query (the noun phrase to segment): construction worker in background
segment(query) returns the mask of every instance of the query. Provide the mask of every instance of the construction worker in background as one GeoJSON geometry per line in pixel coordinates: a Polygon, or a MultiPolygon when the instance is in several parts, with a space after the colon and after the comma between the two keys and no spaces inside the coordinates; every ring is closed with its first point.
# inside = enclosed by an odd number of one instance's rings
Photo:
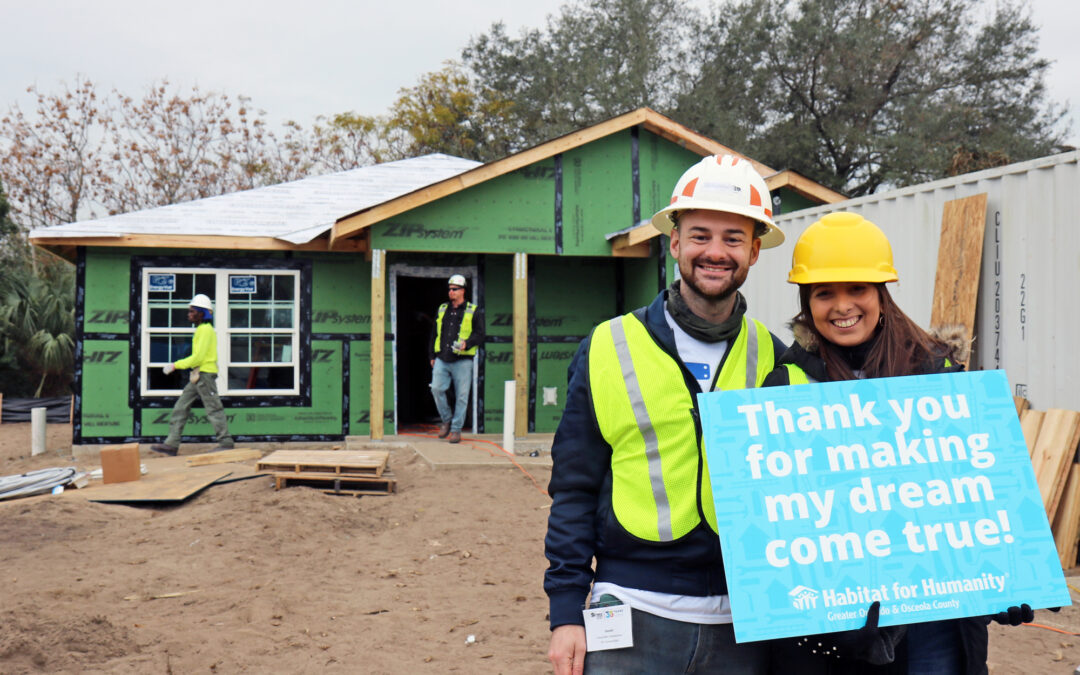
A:
{"type": "Polygon", "coordinates": [[[234,442],[228,431],[227,421],[216,384],[217,364],[217,336],[212,324],[213,304],[206,294],[196,294],[189,304],[187,317],[195,327],[191,355],[163,367],[163,372],[168,376],[176,370],[190,369],[189,379],[172,411],[168,436],[162,444],[153,444],[150,449],[155,452],[172,456],[177,455],[184,427],[196,398],[201,401],[207,417],[215,432],[217,444],[214,451],[234,448],[234,442]]]}
{"type": "Polygon", "coordinates": [[[450,443],[459,443],[468,403],[473,371],[473,359],[479,346],[484,342],[484,328],[483,313],[475,304],[465,301],[466,278],[460,274],[453,274],[448,281],[448,292],[449,302],[440,305],[429,345],[429,359],[432,369],[431,389],[441,421],[439,438],[447,438],[450,443]],[[446,396],[452,382],[455,394],[455,401],[452,411],[446,396]]]}
{"type": "Polygon", "coordinates": [[[760,322],[746,316],[747,303],[738,291],[762,249],[778,246],[785,238],[772,221],[770,193],[748,160],[728,155],[707,157],[686,171],[675,186],[671,203],[652,217],[653,226],[670,237],[670,253],[677,262],[680,277],[648,306],[600,324],[580,346],[570,366],[567,401],[552,447],[553,469],[548,491],[553,499],[545,545],[549,566],[543,582],[550,601],[551,642],[548,656],[556,673],[685,672],[743,674],[765,673],[768,666],[767,642],[735,643],[723,565],[701,435],[696,393],[759,386],[787,347],[760,322]],[[604,637],[618,648],[586,652],[587,633],[598,612],[583,612],[591,589],[591,606],[629,606],[633,645],[604,637]]]}

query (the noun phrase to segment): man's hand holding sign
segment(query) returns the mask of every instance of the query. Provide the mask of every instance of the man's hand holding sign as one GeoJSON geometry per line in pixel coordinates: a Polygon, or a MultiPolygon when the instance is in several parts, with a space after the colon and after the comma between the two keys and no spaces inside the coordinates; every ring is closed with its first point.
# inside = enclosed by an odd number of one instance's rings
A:
{"type": "Polygon", "coordinates": [[[705,445],[738,641],[749,641],[862,628],[871,603],[879,602],[881,627],[996,613],[1025,604],[1038,608],[1071,603],[1004,373],[993,371],[862,380],[705,394],[700,395],[705,445]]]}

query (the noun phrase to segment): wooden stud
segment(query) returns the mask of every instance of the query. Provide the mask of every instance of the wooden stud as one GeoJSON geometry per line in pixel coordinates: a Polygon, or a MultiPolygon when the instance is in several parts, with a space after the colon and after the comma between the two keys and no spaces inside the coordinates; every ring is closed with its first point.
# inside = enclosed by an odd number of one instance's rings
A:
{"type": "Polygon", "coordinates": [[[938,328],[953,325],[964,326],[964,340],[969,343],[973,338],[977,296],[979,284],[986,217],[987,193],[982,193],[970,197],[949,201],[944,205],[931,321],[931,327],[938,328]]]}
{"type": "Polygon", "coordinates": [[[1045,415],[1043,411],[1028,409],[1023,412],[1020,417],[1021,423],[1021,428],[1026,441],[1029,452],[1029,456],[1034,459],[1034,453],[1037,440],[1045,415]]]}
{"type": "Polygon", "coordinates": [[[1049,521],[1053,521],[1063,489],[1069,466],[1074,459],[1077,445],[1080,440],[1080,412],[1076,412],[1058,409],[1047,410],[1036,444],[1032,459],[1032,462],[1049,521]]]}
{"type": "Polygon", "coordinates": [[[526,253],[514,253],[513,301],[513,334],[514,378],[516,382],[515,421],[514,431],[515,437],[522,438],[526,436],[528,431],[529,370],[528,343],[528,258],[526,253]]]}
{"type": "Polygon", "coordinates": [[[785,170],[764,178],[770,191],[786,187],[803,196],[827,204],[846,200],[845,196],[813,181],[792,170],[785,170]]]}
{"type": "Polygon", "coordinates": [[[1063,499],[1061,505],[1054,519],[1052,529],[1061,564],[1064,570],[1076,566],[1078,537],[1080,533],[1080,464],[1072,463],[1070,467],[1063,499]]]}
{"type": "Polygon", "coordinates": [[[1014,396],[1014,402],[1016,409],[1017,415],[1020,416],[1026,410],[1030,409],[1030,402],[1026,398],[1018,396],[1014,396]]]}
{"type": "Polygon", "coordinates": [[[3,399],[3,395],[4,394],[0,393],[0,423],[2,423],[2,410],[3,404],[2,406],[3,399]]]}
{"type": "Polygon", "coordinates": [[[370,422],[370,433],[372,440],[382,440],[384,433],[384,400],[385,378],[384,370],[385,350],[385,282],[386,278],[385,263],[386,251],[379,249],[372,252],[371,307],[370,374],[370,400],[369,404],[370,422]]]}

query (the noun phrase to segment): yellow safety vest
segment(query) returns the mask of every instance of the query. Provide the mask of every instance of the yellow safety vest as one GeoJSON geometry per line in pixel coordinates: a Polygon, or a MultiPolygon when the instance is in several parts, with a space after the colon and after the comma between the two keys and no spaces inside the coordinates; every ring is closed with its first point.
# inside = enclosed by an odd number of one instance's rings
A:
{"type": "MultiPolygon", "coordinates": [[[[795,385],[813,383],[819,382],[815,379],[810,377],[801,367],[794,364],[784,364],[788,371],[789,377],[789,385],[795,385]]],[[[944,363],[945,367],[951,367],[952,363],[947,358],[944,363]]]]}
{"type": "Polygon", "coordinates": [[[789,385],[807,384],[813,382],[817,382],[817,380],[810,378],[802,368],[794,364],[784,364],[788,371],[789,377],[789,385]]]}
{"type": "MultiPolygon", "coordinates": [[[[458,341],[464,341],[468,339],[472,332],[472,326],[473,316],[477,308],[475,304],[471,303],[466,303],[466,308],[459,328],[458,341]]],[[[437,326],[437,333],[435,343],[435,350],[437,354],[441,348],[441,334],[443,317],[448,307],[448,303],[443,303],[438,307],[437,326]]],[[[473,356],[476,352],[476,345],[466,350],[460,351],[452,348],[453,353],[465,356],[473,356]]]]}
{"type": "MultiPolygon", "coordinates": [[[[688,389],[680,364],[656,344],[641,321],[632,313],[601,323],[592,334],[588,359],[590,384],[594,410],[601,433],[612,449],[612,509],[620,524],[633,536],[652,542],[672,542],[688,534],[704,520],[713,531],[717,530],[712,500],[712,489],[698,432],[695,395],[688,389]]],[[[759,386],[775,365],[772,336],[762,322],[744,317],[740,331],[718,375],[714,390],[732,390],[759,386]]]]}

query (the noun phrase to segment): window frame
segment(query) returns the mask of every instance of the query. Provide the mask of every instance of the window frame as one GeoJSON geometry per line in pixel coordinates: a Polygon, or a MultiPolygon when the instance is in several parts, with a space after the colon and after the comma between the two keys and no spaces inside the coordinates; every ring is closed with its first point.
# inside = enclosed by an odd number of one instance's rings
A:
{"type": "MultiPolygon", "coordinates": [[[[165,273],[214,275],[214,324],[217,340],[219,371],[217,375],[219,392],[226,403],[259,406],[310,406],[310,339],[311,261],[282,259],[261,261],[249,259],[213,259],[168,257],[132,258],[132,299],[134,323],[130,343],[139,367],[132,369],[131,404],[140,407],[167,407],[172,405],[183,389],[148,390],[150,368],[166,365],[150,361],[150,335],[175,334],[194,334],[194,328],[150,328],[149,274],[165,273]],[[230,275],[267,275],[292,277],[294,286],[292,304],[293,328],[231,327],[229,300],[230,275]],[[231,339],[234,334],[272,334],[289,335],[292,340],[291,358],[293,387],[276,389],[229,389],[229,368],[247,368],[265,365],[271,362],[232,362],[231,339]]],[[[289,366],[267,366],[283,369],[289,366]]]]}

